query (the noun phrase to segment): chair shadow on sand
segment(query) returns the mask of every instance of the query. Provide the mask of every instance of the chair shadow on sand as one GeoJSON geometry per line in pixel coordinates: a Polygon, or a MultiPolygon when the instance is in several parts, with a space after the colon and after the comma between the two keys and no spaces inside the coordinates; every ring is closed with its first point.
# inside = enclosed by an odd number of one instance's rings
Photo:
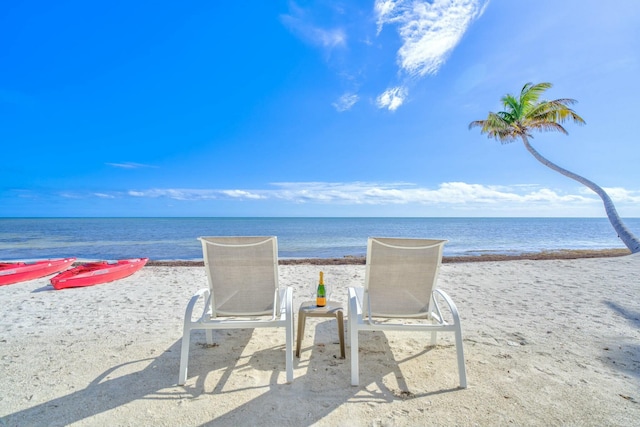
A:
{"type": "MultiPolygon", "coordinates": [[[[319,341],[316,334],[315,342],[308,341],[302,351],[308,354],[294,361],[296,376],[292,384],[284,384],[284,342],[276,346],[259,350],[248,356],[242,356],[243,349],[250,341],[254,330],[242,329],[232,331],[233,337],[227,340],[227,331],[214,331],[214,346],[207,346],[203,331],[192,332],[190,374],[186,386],[177,386],[181,339],[175,342],[157,357],[135,360],[117,365],[103,372],[83,388],[68,394],[0,418],[0,425],[68,425],[140,400],[172,401],[177,409],[176,401],[201,399],[205,394],[220,400],[229,395],[253,390],[258,395],[200,425],[253,425],[257,420],[247,416],[258,413],[262,425],[280,424],[284,421],[302,426],[314,424],[345,403],[374,402],[380,404],[401,400],[458,391],[457,387],[413,394],[408,388],[398,364],[432,351],[425,336],[425,349],[405,360],[396,361],[383,332],[366,332],[361,341],[361,387],[352,387],[349,382],[350,374],[349,359],[337,359],[339,348],[337,342],[319,341]],[[251,374],[256,371],[270,371],[268,383],[253,380],[251,374]],[[389,374],[393,374],[398,384],[398,390],[387,388],[382,379],[389,374]],[[380,376],[380,362],[386,367],[380,376]],[[306,414],[300,409],[312,407],[306,414]],[[309,399],[316,403],[309,407],[309,399]],[[120,375],[122,369],[128,373],[120,375]]],[[[315,325],[322,336],[335,334],[335,321],[328,320],[315,325]]],[[[451,357],[451,369],[455,369],[455,357],[451,357]]],[[[447,384],[433,384],[434,388],[447,384]]]]}
{"type": "MultiPolygon", "coordinates": [[[[350,359],[339,359],[339,345],[337,338],[331,342],[317,338],[336,335],[335,320],[325,320],[310,328],[317,328],[314,342],[304,342],[301,359],[295,359],[296,378],[292,384],[277,383],[278,377],[282,380],[284,367],[280,366],[273,370],[273,366],[264,364],[266,353],[276,351],[280,353],[284,351],[284,345],[259,351],[252,355],[247,363],[253,369],[273,371],[268,384],[237,389],[226,389],[226,380],[232,375],[239,375],[238,369],[231,367],[223,373],[212,390],[206,390],[204,377],[213,369],[206,362],[193,365],[192,374],[199,376],[194,387],[185,387],[195,398],[204,393],[222,397],[227,393],[235,393],[251,388],[262,389],[266,391],[200,426],[231,425],[254,425],[257,420],[246,418],[250,414],[260,414],[260,423],[264,425],[288,424],[306,426],[314,424],[347,402],[354,404],[361,403],[383,404],[395,401],[429,396],[461,390],[456,386],[448,389],[440,388],[433,391],[417,393],[411,392],[400,369],[400,364],[425,354],[434,348],[428,347],[404,360],[396,361],[385,335],[381,332],[365,332],[361,341],[361,387],[350,386],[350,359]],[[382,379],[390,374],[398,381],[397,389],[389,388],[382,379]],[[386,367],[380,376],[380,362],[386,367]]],[[[455,357],[451,357],[451,368],[455,370],[455,357]]],[[[284,363],[282,354],[278,358],[284,363]]],[[[425,335],[425,347],[428,340],[425,335]]],[[[436,388],[442,384],[433,384],[436,388]]]]}
{"type": "Polygon", "coordinates": [[[101,374],[83,388],[66,395],[47,401],[35,406],[12,413],[0,419],[0,425],[19,426],[26,425],[33,426],[42,425],[51,426],[68,425],[116,408],[138,399],[167,399],[178,398],[177,394],[172,393],[164,394],[162,390],[174,386],[176,381],[175,375],[168,375],[176,372],[176,364],[179,360],[180,349],[179,340],[157,357],[134,360],[114,366],[101,374]],[[123,375],[117,373],[123,369],[131,372],[123,375]],[[133,367],[138,364],[145,365],[140,370],[133,367]]]}

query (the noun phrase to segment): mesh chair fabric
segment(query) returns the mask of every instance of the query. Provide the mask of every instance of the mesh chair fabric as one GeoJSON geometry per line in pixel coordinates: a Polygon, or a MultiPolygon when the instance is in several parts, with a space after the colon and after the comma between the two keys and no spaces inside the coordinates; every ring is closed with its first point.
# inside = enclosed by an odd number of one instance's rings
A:
{"type": "Polygon", "coordinates": [[[363,308],[367,314],[370,308],[371,316],[390,317],[420,317],[427,316],[433,288],[436,282],[442,256],[442,247],[447,240],[385,238],[370,238],[367,254],[367,271],[365,283],[365,294],[368,301],[363,308]]]}
{"type": "Polygon", "coordinates": [[[212,297],[213,316],[240,316],[275,315],[277,308],[275,304],[278,285],[277,260],[277,246],[275,237],[205,237],[201,239],[212,297]]]}

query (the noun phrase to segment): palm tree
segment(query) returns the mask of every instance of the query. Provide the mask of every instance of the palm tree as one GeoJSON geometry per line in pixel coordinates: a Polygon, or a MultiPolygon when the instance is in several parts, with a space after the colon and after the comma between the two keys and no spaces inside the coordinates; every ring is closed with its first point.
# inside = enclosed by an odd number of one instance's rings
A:
{"type": "Polygon", "coordinates": [[[634,234],[629,231],[620,218],[610,197],[602,188],[586,178],[571,172],[549,161],[534,149],[529,142],[529,138],[533,138],[530,131],[557,131],[565,134],[569,134],[561,124],[569,119],[578,124],[585,124],[584,120],[568,106],[577,102],[572,99],[559,99],[551,101],[539,101],[541,95],[548,89],[552,87],[552,83],[528,83],[523,86],[519,99],[509,94],[501,99],[505,110],[496,113],[490,112],[487,119],[474,121],[469,124],[469,128],[480,127],[482,133],[503,143],[509,143],[519,138],[523,141],[525,147],[536,159],[546,166],[558,172],[583,184],[600,196],[603,202],[607,216],[618,236],[632,253],[640,252],[640,241],[634,234]]]}

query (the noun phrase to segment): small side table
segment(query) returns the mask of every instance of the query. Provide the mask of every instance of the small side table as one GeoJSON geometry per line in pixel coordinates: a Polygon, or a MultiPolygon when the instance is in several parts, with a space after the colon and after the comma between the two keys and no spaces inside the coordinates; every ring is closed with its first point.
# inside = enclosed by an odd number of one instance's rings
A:
{"type": "Polygon", "coordinates": [[[296,357],[300,357],[301,344],[304,334],[305,325],[307,317],[334,317],[337,319],[339,339],[340,343],[341,359],[345,359],[344,328],[344,319],[343,308],[340,303],[333,301],[327,301],[326,307],[318,307],[315,301],[306,301],[301,304],[298,314],[298,329],[297,338],[296,357]]]}

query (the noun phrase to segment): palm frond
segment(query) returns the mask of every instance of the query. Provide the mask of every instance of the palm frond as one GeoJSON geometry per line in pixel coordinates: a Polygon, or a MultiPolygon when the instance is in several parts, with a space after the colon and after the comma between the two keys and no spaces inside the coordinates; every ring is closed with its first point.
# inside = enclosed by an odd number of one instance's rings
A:
{"type": "Polygon", "coordinates": [[[484,127],[484,120],[475,120],[477,121],[473,121],[468,125],[468,129],[471,129],[475,127],[484,127]]]}
{"type": "Polygon", "coordinates": [[[519,116],[521,108],[519,101],[516,98],[509,94],[506,94],[501,100],[505,110],[513,116],[519,116]]]}
{"type": "Polygon", "coordinates": [[[490,112],[485,120],[479,120],[470,123],[469,128],[480,127],[482,133],[503,143],[508,143],[520,138],[532,138],[531,131],[555,131],[565,134],[569,133],[561,124],[568,120],[582,125],[586,122],[568,106],[578,102],[568,98],[563,98],[550,101],[540,101],[540,98],[545,91],[552,87],[552,83],[527,83],[523,87],[518,98],[508,94],[500,98],[505,110],[496,113],[490,112]]]}
{"type": "Polygon", "coordinates": [[[499,111],[501,112],[495,113],[504,123],[511,124],[518,120],[518,116],[515,111],[513,112],[499,111]]]}
{"type": "Polygon", "coordinates": [[[500,141],[503,143],[511,142],[517,138],[518,134],[517,128],[515,128],[510,120],[510,114],[505,112],[494,113],[490,112],[485,120],[480,120],[474,121],[469,124],[469,128],[477,127],[481,127],[481,133],[485,134],[489,137],[500,141]]]}
{"type": "Polygon", "coordinates": [[[539,121],[531,122],[528,127],[529,130],[536,130],[545,132],[546,131],[556,131],[564,134],[568,134],[565,128],[560,124],[556,122],[544,120],[539,121]]]}
{"type": "Polygon", "coordinates": [[[571,109],[564,104],[556,101],[550,101],[542,104],[530,115],[530,119],[537,121],[543,120],[563,123],[568,120],[580,125],[585,124],[584,119],[571,109]]]}
{"type": "Polygon", "coordinates": [[[578,101],[574,99],[566,98],[561,98],[548,102],[558,103],[568,105],[570,105],[578,103],[578,101]]]}
{"type": "Polygon", "coordinates": [[[540,83],[536,84],[530,83],[526,83],[523,88],[520,95],[520,103],[524,105],[531,105],[537,103],[543,93],[554,85],[550,83],[540,83]]]}
{"type": "Polygon", "coordinates": [[[570,120],[577,124],[582,125],[586,123],[582,117],[578,115],[575,111],[570,108],[566,106],[566,103],[558,103],[557,100],[549,102],[551,106],[550,112],[552,110],[555,114],[556,121],[565,122],[566,120],[570,120]]]}

